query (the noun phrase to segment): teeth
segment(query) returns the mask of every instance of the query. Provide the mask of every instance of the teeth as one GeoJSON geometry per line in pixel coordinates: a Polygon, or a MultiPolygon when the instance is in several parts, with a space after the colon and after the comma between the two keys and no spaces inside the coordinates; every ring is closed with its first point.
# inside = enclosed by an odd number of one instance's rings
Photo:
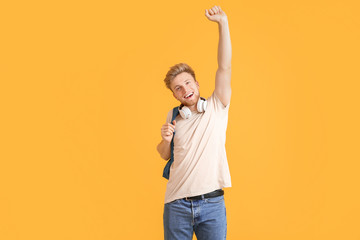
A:
{"type": "Polygon", "coordinates": [[[184,97],[187,98],[193,94],[194,93],[191,93],[186,96],[184,97]]]}

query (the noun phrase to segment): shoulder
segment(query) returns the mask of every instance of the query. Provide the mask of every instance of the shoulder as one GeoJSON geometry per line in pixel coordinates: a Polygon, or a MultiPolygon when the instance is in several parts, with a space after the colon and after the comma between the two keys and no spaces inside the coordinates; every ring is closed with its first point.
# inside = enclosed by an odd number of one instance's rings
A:
{"type": "Polygon", "coordinates": [[[173,109],[169,110],[167,114],[166,123],[170,123],[171,122],[173,110],[171,110],[173,109]]]}
{"type": "Polygon", "coordinates": [[[211,105],[217,110],[225,110],[225,111],[229,109],[230,105],[230,103],[225,106],[221,101],[218,96],[217,96],[215,91],[213,91],[212,95],[210,97],[209,96],[207,100],[209,103],[209,105],[211,105]]]}
{"type": "MultiPolygon", "coordinates": [[[[177,110],[178,108],[178,106],[175,107],[168,111],[167,116],[166,122],[169,123],[170,123],[173,117],[174,110],[177,110]]],[[[179,112],[177,111],[174,112],[178,115],[177,113],[179,112]]]]}

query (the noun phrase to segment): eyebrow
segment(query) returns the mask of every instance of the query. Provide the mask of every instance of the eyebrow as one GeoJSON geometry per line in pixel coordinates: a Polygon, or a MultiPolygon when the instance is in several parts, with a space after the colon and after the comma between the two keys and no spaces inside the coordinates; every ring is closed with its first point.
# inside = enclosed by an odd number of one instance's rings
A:
{"type": "MultiPolygon", "coordinates": [[[[185,79],[184,82],[189,81],[187,80],[192,80],[190,78],[189,79],[185,79]]],[[[181,85],[176,85],[175,87],[174,85],[174,89],[179,86],[181,85]]]]}

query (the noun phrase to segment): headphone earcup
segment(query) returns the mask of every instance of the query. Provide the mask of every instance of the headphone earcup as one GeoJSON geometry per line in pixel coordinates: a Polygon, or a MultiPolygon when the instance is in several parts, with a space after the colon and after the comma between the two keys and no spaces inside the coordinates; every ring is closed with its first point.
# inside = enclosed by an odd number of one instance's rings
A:
{"type": "Polygon", "coordinates": [[[207,101],[205,100],[203,104],[203,110],[206,111],[207,105],[207,101]]]}
{"type": "Polygon", "coordinates": [[[205,111],[207,106],[207,101],[203,98],[201,98],[198,100],[197,107],[198,112],[203,112],[205,111]]]}
{"type": "Polygon", "coordinates": [[[181,109],[179,107],[179,112],[182,118],[184,119],[188,119],[191,115],[191,111],[188,107],[184,106],[182,106],[181,109]]]}

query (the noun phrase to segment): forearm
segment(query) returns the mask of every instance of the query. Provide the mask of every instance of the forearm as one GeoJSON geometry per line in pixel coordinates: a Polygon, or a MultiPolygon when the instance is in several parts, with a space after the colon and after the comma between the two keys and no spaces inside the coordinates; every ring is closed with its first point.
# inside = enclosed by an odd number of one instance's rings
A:
{"type": "Polygon", "coordinates": [[[157,150],[162,158],[166,160],[167,160],[171,157],[170,148],[170,144],[171,146],[170,142],[167,142],[163,140],[158,144],[157,149],[157,150]]]}
{"type": "Polygon", "coordinates": [[[221,19],[218,24],[219,30],[219,34],[218,55],[218,69],[223,70],[227,70],[231,69],[232,48],[231,43],[228,21],[227,17],[221,19]]]}

